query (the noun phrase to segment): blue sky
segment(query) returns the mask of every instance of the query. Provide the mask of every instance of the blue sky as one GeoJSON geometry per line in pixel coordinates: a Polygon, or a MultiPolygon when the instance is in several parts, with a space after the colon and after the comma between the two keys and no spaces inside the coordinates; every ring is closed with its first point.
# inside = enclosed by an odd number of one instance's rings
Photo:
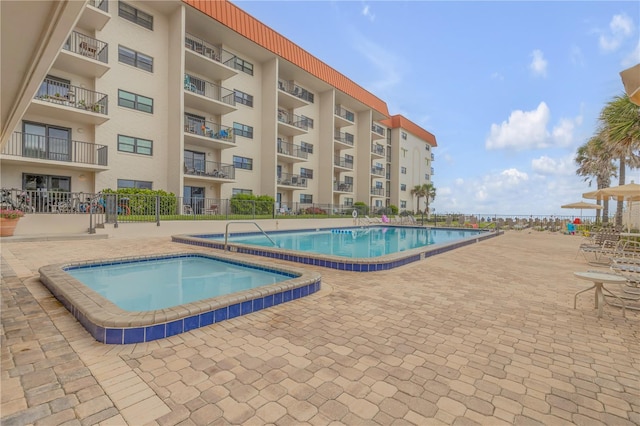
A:
{"type": "MultiPolygon", "coordinates": [[[[608,100],[625,92],[618,72],[640,62],[640,2],[595,1],[535,2],[380,1],[234,1],[239,7],[385,101],[391,114],[402,114],[435,135],[438,143],[435,154],[433,183],[438,193],[432,206],[439,213],[570,215],[576,212],[561,209],[560,205],[580,201],[582,193],[592,190],[584,180],[576,175],[575,151],[596,132],[597,117],[608,100]]],[[[640,182],[640,170],[627,172],[627,179],[640,182]]]]}

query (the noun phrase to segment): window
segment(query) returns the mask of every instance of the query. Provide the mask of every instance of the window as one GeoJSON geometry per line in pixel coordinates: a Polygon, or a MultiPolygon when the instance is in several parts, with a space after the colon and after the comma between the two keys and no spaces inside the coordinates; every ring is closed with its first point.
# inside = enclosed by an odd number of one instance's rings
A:
{"type": "Polygon", "coordinates": [[[305,142],[301,142],[301,151],[304,152],[311,154],[313,154],[313,144],[312,144],[305,142]]]}
{"type": "Polygon", "coordinates": [[[402,139],[406,140],[407,138],[407,133],[403,131],[402,133],[401,131],[401,135],[402,139]]]}
{"type": "Polygon", "coordinates": [[[250,75],[253,75],[253,64],[246,61],[238,57],[235,57],[235,59],[233,63],[232,68],[239,70],[246,73],[250,75]]]}
{"type": "Polygon", "coordinates": [[[126,3],[119,1],[119,16],[123,18],[139,25],[150,30],[153,30],[153,16],[141,11],[134,7],[126,3]]]}
{"type": "Polygon", "coordinates": [[[243,92],[236,89],[234,89],[235,95],[235,101],[238,103],[248,106],[253,107],[253,96],[243,92]]]}
{"type": "Polygon", "coordinates": [[[118,179],[117,183],[118,189],[129,188],[147,189],[152,190],[152,182],[148,181],[143,181],[123,179],[118,179]]]}
{"type": "Polygon", "coordinates": [[[138,68],[149,72],[153,72],[153,58],[131,49],[129,49],[123,46],[119,45],[118,48],[118,61],[138,68]]]}
{"type": "Polygon", "coordinates": [[[153,113],[153,99],[136,94],[132,93],[122,90],[118,90],[118,105],[124,107],[133,109],[144,112],[153,113]]]}
{"type": "Polygon", "coordinates": [[[61,161],[71,161],[72,144],[71,137],[71,129],[67,128],[54,126],[41,123],[23,122],[22,148],[24,157],[61,161]]]}
{"type": "Polygon", "coordinates": [[[23,173],[22,180],[23,189],[28,190],[36,190],[39,188],[49,191],[70,192],[71,177],[66,176],[62,176],[39,174],[33,174],[23,173]]]}
{"type": "Polygon", "coordinates": [[[405,201],[401,201],[400,204],[400,208],[405,209],[406,209],[407,205],[407,202],[405,201]]]}
{"type": "Polygon", "coordinates": [[[234,122],[233,127],[234,128],[234,132],[236,135],[243,136],[249,138],[253,138],[253,127],[234,122]]]}
{"type": "Polygon", "coordinates": [[[303,115],[302,115],[300,119],[300,124],[303,126],[313,129],[314,125],[314,120],[310,118],[303,115]]]}
{"type": "Polygon", "coordinates": [[[184,160],[187,174],[204,174],[206,170],[206,156],[204,152],[193,151],[189,150],[184,150],[184,160]]]}
{"type": "Polygon", "coordinates": [[[407,168],[405,167],[401,167],[401,174],[406,174],[407,172],[407,168]]]}
{"type": "Polygon", "coordinates": [[[247,194],[251,195],[252,194],[252,190],[248,189],[233,188],[232,191],[232,197],[233,195],[242,194],[247,194]]]}
{"type": "Polygon", "coordinates": [[[118,151],[134,153],[143,155],[147,155],[151,156],[152,154],[153,141],[129,136],[122,135],[118,135],[118,151]]]}
{"type": "Polygon", "coordinates": [[[353,198],[345,198],[344,201],[344,205],[347,206],[352,206],[353,204],[353,198]]]}
{"type": "Polygon", "coordinates": [[[301,194],[300,197],[300,203],[304,203],[309,204],[313,203],[312,198],[313,198],[312,194],[301,194]]]}
{"type": "Polygon", "coordinates": [[[379,181],[375,182],[375,187],[376,189],[380,189],[384,187],[383,186],[382,182],[377,182],[379,181]]]}
{"type": "Polygon", "coordinates": [[[354,178],[350,176],[345,176],[344,180],[346,184],[351,185],[353,185],[354,181],[354,178]]]}
{"type": "Polygon", "coordinates": [[[313,170],[311,169],[302,168],[301,167],[300,172],[301,177],[311,179],[313,179],[313,170]]]}
{"type": "Polygon", "coordinates": [[[430,151],[430,146],[431,145],[427,144],[426,143],[425,148],[427,151],[430,151]]]}
{"type": "Polygon", "coordinates": [[[344,159],[345,157],[345,163],[353,164],[353,156],[348,154],[345,154],[344,159]]]}
{"type": "Polygon", "coordinates": [[[233,163],[234,167],[241,169],[251,170],[253,169],[252,165],[254,161],[250,158],[243,157],[237,156],[233,156],[233,163]]]}
{"type": "Polygon", "coordinates": [[[400,189],[402,191],[406,191],[406,184],[401,184],[400,189]]]}

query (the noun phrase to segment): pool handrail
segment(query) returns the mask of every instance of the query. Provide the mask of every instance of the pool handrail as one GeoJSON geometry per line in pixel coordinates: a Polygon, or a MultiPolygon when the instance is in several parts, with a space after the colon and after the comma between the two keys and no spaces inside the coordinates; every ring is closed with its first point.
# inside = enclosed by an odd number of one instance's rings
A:
{"type": "Polygon", "coordinates": [[[234,223],[241,224],[254,224],[265,236],[275,247],[278,247],[274,240],[269,237],[266,233],[256,222],[250,221],[234,221],[232,222],[228,222],[226,225],[225,230],[224,251],[227,251],[228,229],[230,224],[234,223]]]}

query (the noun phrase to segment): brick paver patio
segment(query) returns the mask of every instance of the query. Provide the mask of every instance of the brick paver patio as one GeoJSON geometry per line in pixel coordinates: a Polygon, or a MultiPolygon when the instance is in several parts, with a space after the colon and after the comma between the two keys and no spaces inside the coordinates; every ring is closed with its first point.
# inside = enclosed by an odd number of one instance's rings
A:
{"type": "Polygon", "coordinates": [[[2,314],[1,425],[192,425],[215,424],[279,425],[444,424],[517,424],[640,425],[640,311],[628,311],[626,320],[618,308],[605,306],[603,318],[598,319],[591,292],[579,296],[577,309],[573,310],[573,294],[590,284],[573,278],[573,271],[594,269],[575,256],[581,238],[557,234],[509,230],[505,235],[389,271],[359,274],[315,267],[322,275],[322,290],[309,297],[159,341],[134,345],[104,345],[96,342],[36,279],[39,266],[67,261],[193,250],[199,249],[169,242],[169,238],[140,238],[79,241],[14,242],[2,244],[2,314]]]}

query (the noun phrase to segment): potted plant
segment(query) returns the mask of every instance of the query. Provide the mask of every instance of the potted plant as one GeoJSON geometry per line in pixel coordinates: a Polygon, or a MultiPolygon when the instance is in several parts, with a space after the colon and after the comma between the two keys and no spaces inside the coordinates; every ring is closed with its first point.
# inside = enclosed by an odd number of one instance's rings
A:
{"type": "Polygon", "coordinates": [[[11,236],[13,235],[16,226],[20,218],[24,216],[24,212],[20,210],[4,209],[0,209],[0,237],[11,236]]]}

